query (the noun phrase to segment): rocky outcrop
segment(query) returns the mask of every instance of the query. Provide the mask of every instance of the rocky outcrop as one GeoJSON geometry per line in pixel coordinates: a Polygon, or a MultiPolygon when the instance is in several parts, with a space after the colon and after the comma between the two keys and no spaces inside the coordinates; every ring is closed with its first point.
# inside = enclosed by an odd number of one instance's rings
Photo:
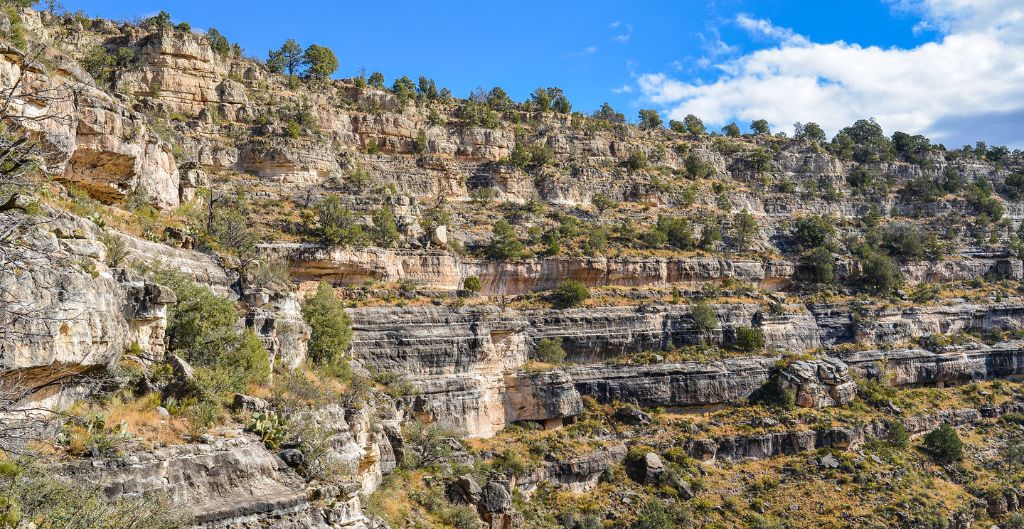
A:
{"type": "Polygon", "coordinates": [[[628,450],[624,443],[616,443],[598,448],[585,454],[559,461],[544,461],[541,466],[515,481],[515,488],[528,496],[535,491],[538,485],[545,482],[554,483],[570,491],[578,493],[587,492],[596,486],[606,471],[614,466],[622,463],[625,459],[628,450]]]}
{"type": "Polygon", "coordinates": [[[64,181],[73,183],[86,191],[95,198],[107,202],[118,201],[134,190],[144,190],[159,208],[173,208],[179,204],[179,175],[171,148],[150,132],[145,117],[129,108],[125,103],[97,88],[86,72],[67,60],[58,61],[57,67],[50,69],[29,62],[17,51],[7,48],[0,51],[0,85],[13,89],[12,119],[43,140],[47,172],[64,181]]]}
{"type": "Polygon", "coordinates": [[[210,255],[193,250],[187,250],[118,233],[112,233],[112,236],[120,238],[124,244],[125,255],[121,264],[128,267],[138,266],[147,269],[153,269],[181,274],[199,284],[206,286],[219,295],[234,298],[238,296],[230,289],[234,279],[229,277],[217,259],[210,255]]]}
{"type": "Polygon", "coordinates": [[[795,404],[800,407],[819,408],[837,406],[851,402],[856,397],[856,387],[847,365],[838,359],[827,358],[819,361],[798,360],[787,365],[778,375],[776,382],[782,391],[792,390],[795,395],[795,404]]]}
{"type": "MultiPolygon", "coordinates": [[[[109,498],[132,498],[153,494],[165,496],[175,508],[192,514],[194,526],[236,529],[277,526],[325,529],[338,527],[365,529],[368,523],[361,509],[362,500],[380,486],[386,454],[392,454],[392,448],[378,428],[371,426],[378,416],[390,422],[387,403],[379,403],[384,408],[370,407],[359,410],[347,410],[337,406],[297,411],[289,418],[293,429],[322,443],[326,450],[305,454],[293,448],[282,452],[296,452],[310,472],[321,473],[312,485],[289,467],[284,458],[270,452],[258,438],[237,432],[228,437],[206,437],[204,442],[145,451],[134,451],[123,456],[79,461],[58,466],[60,473],[73,479],[98,485],[109,498]]],[[[254,400],[241,395],[240,401],[254,400]]]]}
{"type": "MultiPolygon", "coordinates": [[[[687,306],[660,306],[518,311],[493,308],[453,309],[443,307],[354,309],[353,354],[365,366],[406,375],[418,391],[414,405],[420,414],[473,435],[490,435],[508,423],[523,420],[557,423],[571,416],[576,397],[559,370],[541,374],[520,372],[532,347],[542,339],[559,339],[573,365],[564,370],[576,392],[607,402],[619,401],[654,407],[707,406],[745,399],[768,380],[778,357],[742,358],[706,363],[605,364],[609,360],[642,352],[670,350],[700,341],[687,306]]],[[[807,313],[795,306],[778,315],[754,304],[714,305],[719,325],[710,338],[728,344],[739,326],[761,328],[768,348],[787,352],[804,351],[853,340],[853,334],[872,335],[891,343],[937,332],[1010,328],[1023,318],[1019,301],[985,305],[964,304],[890,309],[859,316],[855,322],[849,306],[815,306],[807,313]]],[[[880,376],[876,366],[886,361],[895,384],[904,385],[976,380],[1021,373],[1021,346],[1014,343],[938,355],[924,351],[864,351],[811,362],[795,362],[779,380],[785,389],[793,388],[800,406],[819,407],[845,403],[852,399],[855,389],[846,366],[869,376],[880,376]]]]}
{"type": "Polygon", "coordinates": [[[271,357],[272,365],[277,365],[294,370],[306,360],[311,328],[303,319],[301,307],[295,296],[291,294],[262,295],[258,293],[245,296],[245,300],[250,309],[246,316],[245,325],[257,333],[271,357]]]}
{"type": "Polygon", "coordinates": [[[29,400],[38,403],[48,399],[54,406],[66,383],[76,376],[115,363],[134,343],[149,357],[157,359],[164,355],[163,330],[166,324],[166,306],[174,301],[173,294],[166,289],[123,272],[117,274],[105,265],[107,249],[99,240],[99,228],[89,221],[47,210],[45,219],[9,212],[0,215],[10,229],[0,241],[0,293],[4,298],[0,308],[0,372],[28,390],[29,400]]]}
{"type": "MultiPolygon", "coordinates": [[[[842,427],[819,430],[805,430],[783,431],[749,435],[728,436],[716,439],[705,438],[689,440],[685,445],[690,456],[700,461],[762,459],[784,455],[790,455],[825,448],[844,450],[855,450],[869,437],[886,437],[889,426],[885,423],[872,423],[859,427],[842,427]]],[[[1007,413],[1019,413],[1024,407],[1020,402],[1012,402],[1001,406],[978,409],[963,409],[943,410],[935,413],[915,416],[899,419],[910,434],[921,434],[932,430],[943,424],[959,426],[975,423],[986,418],[994,418],[1007,413]]]]}
{"type": "Polygon", "coordinates": [[[649,258],[547,258],[508,263],[504,262],[468,259],[443,251],[418,251],[371,248],[339,248],[327,249],[313,245],[263,245],[267,251],[283,252],[291,258],[293,276],[300,281],[326,281],[338,285],[358,285],[368,280],[387,282],[410,281],[420,288],[453,291],[460,289],[465,278],[472,276],[481,279],[483,293],[487,295],[516,295],[555,288],[562,280],[573,279],[593,287],[617,286],[624,287],[640,286],[697,285],[732,278],[775,289],[784,285],[794,273],[793,265],[786,262],[764,262],[705,257],[667,259],[649,258]]]}
{"type": "Polygon", "coordinates": [[[167,325],[167,307],[176,302],[175,294],[170,288],[143,280],[124,269],[119,269],[117,279],[127,293],[127,304],[133,311],[129,316],[129,340],[138,346],[150,361],[158,362],[163,360],[165,349],[165,333],[167,325]]]}
{"type": "Polygon", "coordinates": [[[141,452],[123,458],[83,461],[63,467],[62,473],[75,479],[100,485],[109,498],[138,497],[147,493],[165,494],[176,507],[194,512],[196,526],[241,527],[245,520],[269,517],[302,518],[309,507],[304,481],[254,438],[243,437],[234,439],[219,439],[209,444],[180,445],[151,452],[141,452]]]}
{"type": "Polygon", "coordinates": [[[872,377],[887,377],[894,385],[934,385],[955,384],[1024,374],[1024,341],[1011,341],[988,346],[976,343],[970,347],[961,347],[951,351],[938,353],[919,349],[901,349],[889,351],[866,351],[841,355],[842,360],[854,370],[862,375],[872,377]]]}
{"type": "Polygon", "coordinates": [[[648,407],[692,407],[726,403],[744,399],[767,381],[777,358],[752,358],[729,360],[705,364],[699,363],[657,364],[642,366],[623,366],[605,365],[572,367],[567,370],[580,394],[592,397],[601,402],[622,402],[648,407]]]}
{"type": "Polygon", "coordinates": [[[580,395],[574,387],[572,380],[562,369],[543,372],[530,372],[510,374],[505,377],[504,384],[505,422],[510,423],[522,421],[533,421],[560,426],[564,419],[583,414],[583,403],[580,395]]]}

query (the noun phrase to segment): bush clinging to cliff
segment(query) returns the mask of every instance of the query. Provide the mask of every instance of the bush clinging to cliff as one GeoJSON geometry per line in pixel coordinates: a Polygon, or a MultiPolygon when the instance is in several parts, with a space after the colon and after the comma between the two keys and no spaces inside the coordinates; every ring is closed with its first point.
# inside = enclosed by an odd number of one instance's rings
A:
{"type": "Polygon", "coordinates": [[[344,355],[349,346],[352,334],[351,325],[351,319],[345,311],[342,302],[338,300],[332,287],[326,283],[321,282],[315,295],[307,300],[302,312],[304,320],[311,326],[312,332],[308,345],[308,355],[313,362],[320,365],[346,365],[344,355]]]}
{"type": "Polygon", "coordinates": [[[579,306],[590,297],[589,289],[582,283],[572,279],[561,282],[552,294],[552,302],[555,307],[561,309],[569,308],[579,306]]]}

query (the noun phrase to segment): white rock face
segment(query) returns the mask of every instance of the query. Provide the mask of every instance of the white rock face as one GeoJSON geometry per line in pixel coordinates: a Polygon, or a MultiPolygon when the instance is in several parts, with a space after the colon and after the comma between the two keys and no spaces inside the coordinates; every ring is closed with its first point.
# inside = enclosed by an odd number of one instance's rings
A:
{"type": "Polygon", "coordinates": [[[0,54],[0,86],[7,90],[13,88],[13,115],[25,117],[24,126],[41,138],[47,172],[62,180],[76,184],[100,201],[109,202],[120,200],[137,187],[143,189],[153,198],[156,207],[168,209],[179,206],[179,172],[169,146],[150,133],[145,117],[96,87],[87,74],[74,65],[65,65],[51,73],[38,66],[28,63],[16,52],[8,50],[0,54]]]}
{"type": "Polygon", "coordinates": [[[68,381],[81,374],[115,363],[125,351],[137,345],[148,359],[163,359],[167,305],[175,301],[170,290],[127,273],[109,269],[106,264],[107,248],[99,240],[101,229],[92,222],[48,209],[42,216],[28,216],[14,210],[0,214],[0,224],[14,229],[0,240],[0,366],[0,374],[29,389],[26,401],[55,403],[60,400],[55,393],[67,389],[59,385],[47,388],[49,383],[68,381]]]}

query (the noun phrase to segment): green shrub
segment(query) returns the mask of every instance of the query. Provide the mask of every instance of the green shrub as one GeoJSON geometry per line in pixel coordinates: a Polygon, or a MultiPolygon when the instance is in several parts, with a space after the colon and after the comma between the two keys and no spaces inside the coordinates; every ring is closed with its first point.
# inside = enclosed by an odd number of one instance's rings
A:
{"type": "Polygon", "coordinates": [[[463,289],[469,292],[473,292],[474,293],[482,291],[482,282],[478,277],[474,276],[470,276],[464,279],[463,285],[463,289]]]}
{"type": "Polygon", "coordinates": [[[655,498],[650,498],[639,509],[636,521],[632,528],[637,529],[685,529],[693,526],[692,515],[685,505],[673,502],[665,502],[655,498]]]}
{"type": "Polygon", "coordinates": [[[561,338],[548,339],[544,338],[539,341],[534,355],[539,361],[551,364],[560,364],[565,361],[566,353],[563,348],[561,338]]]}
{"type": "Polygon", "coordinates": [[[624,163],[627,169],[631,171],[639,171],[645,169],[648,163],[648,159],[646,153],[641,150],[634,150],[624,163]]]}
{"type": "Polygon", "coordinates": [[[735,346],[742,351],[749,352],[760,351],[764,346],[764,338],[763,333],[760,328],[755,328],[744,326],[736,328],[735,346]]]}
{"type": "Polygon", "coordinates": [[[776,370],[760,388],[751,393],[747,401],[753,404],[758,404],[776,407],[786,410],[790,410],[795,407],[796,395],[795,390],[791,388],[783,388],[779,381],[779,375],[776,370]]]}
{"type": "Polygon", "coordinates": [[[963,458],[963,444],[956,430],[949,425],[945,423],[924,436],[923,445],[926,451],[929,452],[936,461],[943,464],[947,464],[961,461],[963,458]]]}
{"type": "Polygon", "coordinates": [[[559,284],[551,295],[552,303],[556,308],[563,309],[579,306],[590,297],[589,289],[581,282],[574,280],[565,280],[559,284]]]}
{"type": "Polygon", "coordinates": [[[344,309],[344,305],[337,297],[333,288],[325,282],[321,282],[314,296],[307,300],[302,312],[304,320],[310,325],[312,331],[308,345],[308,356],[315,364],[328,366],[347,364],[345,360],[345,354],[350,344],[352,334],[351,319],[344,309]]]}
{"type": "Polygon", "coordinates": [[[716,314],[713,308],[704,301],[695,304],[690,307],[690,315],[696,331],[699,335],[701,342],[709,334],[717,328],[719,322],[716,314]]]}
{"type": "Polygon", "coordinates": [[[887,423],[887,430],[886,441],[893,447],[899,449],[904,449],[910,446],[910,436],[903,423],[898,420],[892,420],[887,423]]]}
{"type": "Polygon", "coordinates": [[[687,219],[665,216],[659,216],[655,228],[656,231],[664,235],[664,237],[656,236],[652,240],[659,243],[663,238],[664,243],[675,249],[684,250],[692,250],[696,245],[692,225],[687,219]]]}
{"type": "Polygon", "coordinates": [[[900,287],[903,283],[902,271],[892,258],[880,252],[871,250],[861,259],[859,272],[854,276],[862,290],[877,294],[886,295],[900,287]]]}
{"type": "Polygon", "coordinates": [[[181,510],[172,508],[169,498],[153,494],[137,497],[125,496],[116,500],[109,500],[99,486],[84,485],[59,477],[52,469],[26,461],[0,461],[0,528],[29,527],[79,529],[175,529],[189,526],[190,516],[181,510]]]}
{"type": "Polygon", "coordinates": [[[831,252],[826,247],[817,247],[812,250],[801,257],[800,262],[800,268],[806,278],[815,283],[822,284],[834,282],[834,270],[835,260],[831,252]]]}
{"type": "Polygon", "coordinates": [[[523,244],[519,241],[515,232],[507,220],[501,219],[494,224],[492,232],[492,237],[487,252],[490,257],[500,260],[515,260],[519,259],[523,256],[524,248],[523,244]]]}
{"type": "Polygon", "coordinates": [[[401,465],[405,468],[410,469],[427,468],[444,462],[453,455],[453,447],[445,440],[455,436],[436,423],[426,423],[416,420],[403,424],[402,429],[404,443],[403,458],[401,465]]]}
{"type": "Polygon", "coordinates": [[[386,248],[394,247],[400,239],[401,235],[398,229],[396,220],[391,208],[386,205],[382,205],[373,215],[373,227],[374,241],[378,246],[386,248]]]}
{"type": "Polygon", "coordinates": [[[309,227],[321,240],[326,245],[355,245],[363,242],[363,227],[358,224],[355,214],[344,205],[340,196],[331,194],[315,205],[313,212],[315,223],[309,227]]]}
{"type": "Polygon", "coordinates": [[[215,295],[209,290],[178,274],[159,271],[154,277],[155,281],[172,289],[176,296],[177,302],[168,308],[166,333],[169,351],[180,354],[191,363],[202,366],[215,366],[224,352],[239,345],[240,341],[235,326],[241,315],[232,300],[215,295]]]}
{"type": "Polygon", "coordinates": [[[799,218],[795,224],[794,240],[796,248],[800,251],[826,246],[831,244],[835,238],[836,232],[833,219],[830,217],[816,215],[799,218]]]}

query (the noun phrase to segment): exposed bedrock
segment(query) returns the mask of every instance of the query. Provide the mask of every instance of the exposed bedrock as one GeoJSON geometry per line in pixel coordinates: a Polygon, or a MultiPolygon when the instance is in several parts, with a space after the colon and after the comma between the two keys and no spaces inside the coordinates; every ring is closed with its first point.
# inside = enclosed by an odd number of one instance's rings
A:
{"type": "Polygon", "coordinates": [[[136,343],[152,360],[163,357],[167,305],[174,302],[174,293],[124,270],[111,270],[106,264],[107,247],[99,241],[100,229],[90,222],[70,215],[45,212],[53,218],[42,224],[37,218],[14,212],[0,213],[0,224],[11,227],[10,236],[0,241],[0,346],[0,373],[5,381],[18,385],[26,400],[40,406],[56,405],[68,382],[78,375],[115,363],[126,350],[136,343]]]}
{"type": "MultiPolygon", "coordinates": [[[[503,262],[466,258],[441,250],[394,250],[374,248],[323,248],[315,245],[293,244],[263,244],[265,251],[280,252],[290,256],[294,278],[300,281],[327,281],[337,285],[358,285],[368,280],[388,282],[410,281],[420,288],[453,291],[461,288],[465,278],[472,276],[480,278],[484,295],[517,295],[554,288],[562,281],[569,279],[580,281],[592,287],[695,286],[731,278],[755,284],[768,289],[782,289],[797,275],[797,268],[793,262],[732,259],[717,257],[643,258],[565,257],[532,259],[516,262],[503,262]]],[[[1020,259],[1000,253],[977,253],[935,263],[920,263],[903,266],[909,284],[924,282],[938,283],[988,277],[1018,279],[1024,277],[1020,259]]]]}
{"type": "MultiPolygon", "coordinates": [[[[884,437],[890,427],[884,423],[871,423],[860,427],[841,427],[818,430],[798,430],[723,437],[715,439],[710,438],[694,439],[686,442],[686,448],[690,456],[700,461],[756,459],[766,459],[772,457],[812,451],[821,448],[832,448],[842,450],[856,450],[869,436],[884,437]]],[[[932,414],[920,415],[899,419],[911,435],[925,433],[943,424],[955,426],[971,424],[986,418],[993,418],[1008,413],[1018,413],[1024,410],[1024,403],[1012,402],[1001,406],[978,409],[969,408],[945,410],[932,414]]]]}
{"type": "Polygon", "coordinates": [[[627,452],[626,444],[620,442],[601,447],[585,454],[561,461],[545,461],[539,468],[516,480],[514,484],[517,489],[528,496],[535,491],[538,485],[544,482],[554,483],[570,491],[580,493],[589,491],[598,484],[601,478],[607,470],[625,460],[627,452]]]}
{"type": "Polygon", "coordinates": [[[752,358],[710,363],[659,364],[644,366],[615,366],[601,365],[573,367],[567,371],[581,394],[593,397],[600,402],[625,402],[647,407],[671,406],[680,407],[712,405],[743,399],[765,383],[777,358],[752,358]]]}
{"type": "Polygon", "coordinates": [[[0,84],[11,87],[11,114],[27,118],[19,122],[40,140],[46,171],[61,180],[75,184],[98,200],[111,202],[122,199],[133,190],[140,188],[148,193],[158,207],[169,209],[179,205],[179,173],[170,146],[151,133],[145,116],[132,110],[120,99],[111,96],[99,89],[86,72],[70,61],[59,61],[51,70],[27,61],[17,52],[9,48],[0,49],[0,84]]]}
{"type": "Polygon", "coordinates": [[[339,285],[358,285],[367,280],[390,282],[408,280],[420,287],[450,291],[460,289],[465,277],[476,276],[482,281],[482,293],[489,295],[506,294],[513,295],[554,288],[563,280],[574,279],[591,286],[632,286],[681,284],[717,281],[730,277],[770,287],[781,286],[794,272],[793,264],[782,261],[765,263],[760,261],[734,260],[712,257],[674,258],[557,258],[535,259],[511,263],[466,258],[443,251],[390,250],[374,248],[338,248],[326,249],[311,245],[263,245],[267,251],[282,251],[290,255],[294,277],[301,281],[326,281],[339,285]]]}
{"type": "MultiPolygon", "coordinates": [[[[683,407],[716,405],[745,399],[768,381],[779,356],[737,358],[707,363],[688,362],[635,365],[605,361],[638,352],[669,350],[699,341],[688,307],[675,305],[616,307],[562,310],[501,310],[495,307],[453,309],[448,307],[384,308],[351,309],[354,322],[353,353],[359,363],[369,368],[404,374],[418,390],[413,409],[423,416],[472,435],[489,436],[511,422],[528,420],[555,425],[579,413],[580,396],[591,396],[602,402],[622,401],[647,406],[683,407]],[[559,338],[572,364],[560,371],[522,371],[531,350],[544,338],[559,338]]],[[[1024,317],[1020,302],[1006,302],[982,306],[968,303],[859,312],[856,318],[849,315],[850,305],[818,306],[807,312],[794,305],[781,314],[768,313],[758,304],[713,305],[720,324],[710,335],[713,341],[730,343],[738,326],[754,326],[763,330],[768,351],[801,352],[850,341],[855,334],[864,343],[899,343],[936,333],[1016,328],[1024,317]]],[[[793,388],[800,406],[822,407],[848,403],[856,393],[851,374],[888,377],[897,385],[956,383],[1024,373],[1024,343],[1010,342],[989,347],[977,344],[940,354],[920,349],[836,352],[835,357],[793,363],[777,380],[786,389],[793,388]]]]}
{"type": "Polygon", "coordinates": [[[374,427],[371,422],[394,426],[397,422],[385,405],[382,409],[347,410],[336,406],[297,412],[291,418],[329,432],[328,449],[322,456],[322,463],[334,465],[344,477],[340,484],[325,486],[309,483],[289,467],[281,457],[269,451],[258,437],[238,432],[233,437],[208,437],[205,443],[174,446],[147,451],[135,451],[123,456],[80,461],[56,467],[59,472],[78,481],[90,482],[100,486],[109,498],[133,498],[152,493],[164,494],[177,509],[194,516],[194,527],[212,527],[234,529],[269,527],[336,528],[365,529],[367,522],[361,510],[362,499],[379,487],[382,475],[395,467],[393,448],[379,427],[374,427]]]}

